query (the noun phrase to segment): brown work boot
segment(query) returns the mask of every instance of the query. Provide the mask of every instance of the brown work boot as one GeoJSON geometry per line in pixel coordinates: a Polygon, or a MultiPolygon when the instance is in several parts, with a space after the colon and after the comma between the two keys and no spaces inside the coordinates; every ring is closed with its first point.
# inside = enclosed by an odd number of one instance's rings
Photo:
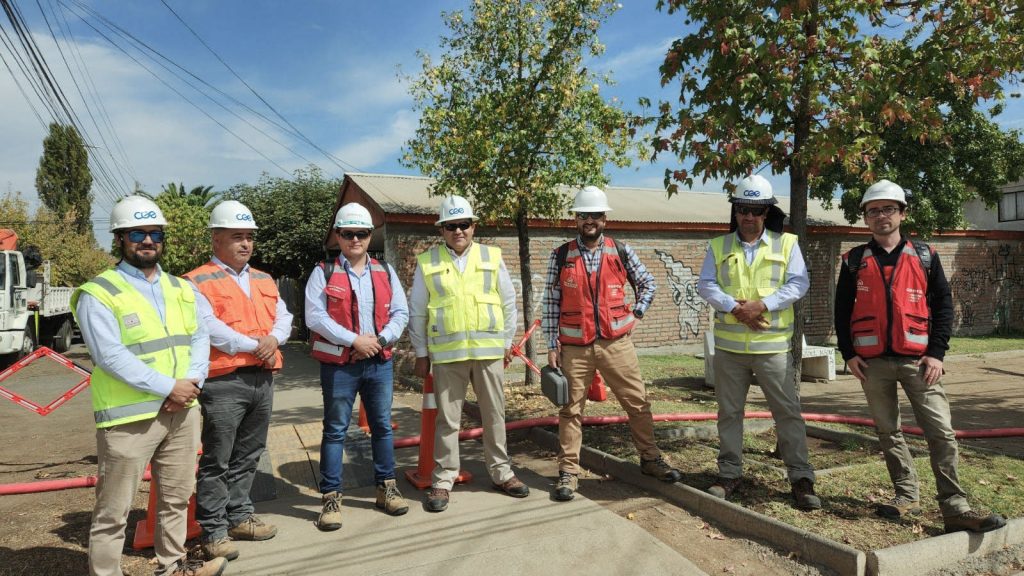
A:
{"type": "Polygon", "coordinates": [[[277,528],[270,524],[263,522],[256,514],[251,514],[246,520],[236,526],[229,529],[228,534],[233,540],[261,541],[273,538],[277,532],[277,528]]]}
{"type": "Polygon", "coordinates": [[[986,515],[973,510],[969,510],[959,515],[943,518],[945,531],[947,533],[959,531],[969,531],[977,533],[987,532],[1001,528],[1006,525],[1006,520],[1002,515],[993,513],[986,515]]]}
{"type": "Polygon", "coordinates": [[[569,501],[573,499],[575,491],[578,489],[578,475],[563,471],[560,471],[558,480],[552,492],[552,497],[558,501],[569,501]]]}
{"type": "Polygon", "coordinates": [[[808,478],[802,478],[791,484],[791,492],[794,499],[796,508],[806,511],[821,509],[822,503],[819,497],[815,494],[813,481],[808,478]]]}
{"type": "Polygon", "coordinates": [[[188,552],[188,554],[178,562],[178,566],[168,576],[220,576],[224,571],[228,563],[228,559],[221,557],[216,558],[204,562],[201,557],[203,553],[198,546],[188,552]]]}
{"type": "Polygon", "coordinates": [[[645,460],[641,458],[641,470],[643,474],[653,476],[662,481],[672,483],[679,482],[682,478],[681,473],[670,465],[661,455],[652,460],[645,460]]]}
{"type": "Polygon", "coordinates": [[[921,514],[921,509],[918,501],[902,495],[899,495],[886,502],[878,504],[876,508],[876,514],[881,517],[893,520],[899,520],[908,516],[915,516],[921,514]]]}
{"type": "Polygon", "coordinates": [[[426,507],[427,511],[434,512],[440,512],[446,510],[450,499],[449,490],[432,487],[429,491],[427,496],[426,507]]]}
{"type": "Polygon", "coordinates": [[[740,488],[742,482],[741,478],[729,478],[719,477],[716,481],[707,491],[707,493],[717,498],[728,500],[732,494],[740,488]]]}
{"type": "Polygon", "coordinates": [[[509,495],[516,498],[524,498],[529,496],[529,488],[524,483],[514,476],[508,480],[500,484],[496,483],[492,483],[492,487],[509,495]]]}
{"type": "Polygon", "coordinates": [[[395,479],[389,479],[377,485],[376,496],[376,507],[385,510],[386,513],[393,516],[399,516],[408,512],[409,507],[399,491],[395,479]]]}
{"type": "Polygon", "coordinates": [[[318,529],[322,531],[331,531],[336,530],[342,527],[342,516],[341,512],[342,494],[335,492],[330,492],[322,495],[322,511],[318,518],[317,525],[318,529]]]}
{"type": "Polygon", "coordinates": [[[203,543],[201,548],[204,558],[209,561],[219,557],[230,561],[238,558],[240,552],[228,537],[224,537],[216,540],[203,543]]]}

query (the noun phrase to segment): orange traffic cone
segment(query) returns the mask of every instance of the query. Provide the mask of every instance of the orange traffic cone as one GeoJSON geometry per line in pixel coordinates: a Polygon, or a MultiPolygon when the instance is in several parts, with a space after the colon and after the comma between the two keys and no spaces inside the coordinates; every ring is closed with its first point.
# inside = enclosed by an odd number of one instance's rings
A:
{"type": "MultiPolygon", "coordinates": [[[[421,490],[428,488],[432,485],[432,474],[435,464],[434,460],[435,422],[437,411],[437,404],[434,392],[432,374],[428,374],[424,380],[423,401],[421,413],[421,429],[418,464],[416,470],[406,470],[405,475],[410,484],[421,490]]],[[[466,483],[472,481],[472,474],[461,469],[455,483],[466,483]]]]}
{"type": "MultiPolygon", "coordinates": [[[[358,426],[365,434],[370,434],[370,430],[367,419],[365,406],[361,399],[360,400],[358,415],[358,426]]],[[[396,430],[398,427],[398,423],[392,420],[391,425],[392,430],[396,430]]]]}
{"type": "MultiPolygon", "coordinates": [[[[154,476],[150,482],[150,494],[146,518],[137,522],[135,534],[132,545],[134,549],[143,549],[153,547],[156,524],[158,488],[157,481],[154,476]]],[[[195,518],[196,499],[194,492],[188,501],[187,526],[187,534],[186,539],[193,539],[199,537],[202,531],[195,518]]]]}
{"type": "Polygon", "coordinates": [[[588,400],[600,402],[607,400],[607,392],[605,387],[603,378],[600,373],[601,372],[595,370],[595,374],[588,392],[588,400]]]}

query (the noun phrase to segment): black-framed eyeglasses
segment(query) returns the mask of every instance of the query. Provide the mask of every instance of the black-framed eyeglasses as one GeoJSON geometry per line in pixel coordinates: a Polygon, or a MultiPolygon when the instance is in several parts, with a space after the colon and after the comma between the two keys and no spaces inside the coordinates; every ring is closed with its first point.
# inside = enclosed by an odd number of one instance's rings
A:
{"type": "Polygon", "coordinates": [[[367,230],[349,231],[343,231],[339,230],[338,233],[343,239],[348,240],[352,240],[357,238],[360,240],[364,240],[368,238],[371,234],[371,232],[367,230]]]}
{"type": "Polygon", "coordinates": [[[155,243],[162,243],[165,238],[165,232],[158,230],[154,231],[136,230],[130,230],[126,232],[126,236],[131,243],[140,243],[144,241],[147,236],[155,243]]]}
{"type": "Polygon", "coordinates": [[[605,216],[605,212],[577,212],[575,217],[579,220],[599,220],[605,216]]]}
{"type": "Polygon", "coordinates": [[[872,208],[865,211],[866,216],[870,218],[876,218],[882,215],[887,216],[891,216],[898,212],[899,208],[895,206],[890,205],[879,208],[872,208]]]}
{"type": "Polygon", "coordinates": [[[758,217],[765,215],[767,211],[767,207],[763,206],[744,206],[736,205],[736,212],[741,215],[752,215],[758,217]]]}
{"type": "Polygon", "coordinates": [[[463,222],[451,223],[447,223],[443,224],[443,227],[446,231],[453,232],[456,230],[460,230],[464,231],[470,228],[473,224],[472,222],[464,221],[463,222]]]}

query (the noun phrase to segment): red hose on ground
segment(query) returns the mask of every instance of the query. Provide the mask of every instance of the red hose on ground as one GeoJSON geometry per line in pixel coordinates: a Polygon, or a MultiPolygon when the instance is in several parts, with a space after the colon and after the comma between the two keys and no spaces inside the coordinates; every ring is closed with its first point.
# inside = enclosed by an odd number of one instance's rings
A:
{"type": "MultiPolygon", "coordinates": [[[[5,484],[0,484],[0,495],[25,494],[73,488],[91,487],[96,485],[96,476],[66,479],[5,484]]],[[[999,429],[959,430],[955,431],[956,438],[987,438],[1020,437],[1024,436],[1024,428],[997,428],[999,429]]],[[[832,414],[803,413],[804,420],[810,421],[838,423],[874,427],[874,422],[869,418],[845,416],[832,414]]],[[[717,413],[685,413],[681,414],[653,414],[654,422],[682,421],[708,421],[717,419],[717,413]]],[[[542,426],[558,426],[558,417],[554,416],[506,422],[506,430],[514,430],[542,426]]],[[[624,415],[617,416],[584,416],[583,425],[608,425],[628,422],[628,417],[624,415]]],[[[394,449],[418,446],[421,437],[417,436],[394,439],[394,449]]],[[[474,428],[459,432],[459,440],[475,439],[482,436],[483,428],[474,428]]],[[[772,418],[771,412],[745,412],[745,419],[763,419],[772,418]]],[[[923,436],[923,431],[919,427],[902,426],[903,432],[912,435],[923,436]]],[[[149,480],[151,475],[148,470],[142,479],[149,480]]]]}

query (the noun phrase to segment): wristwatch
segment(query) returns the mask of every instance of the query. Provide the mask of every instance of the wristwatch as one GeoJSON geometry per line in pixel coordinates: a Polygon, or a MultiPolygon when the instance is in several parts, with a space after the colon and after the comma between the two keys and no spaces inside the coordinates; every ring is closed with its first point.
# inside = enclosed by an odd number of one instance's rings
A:
{"type": "Polygon", "coordinates": [[[377,342],[383,347],[387,346],[388,342],[388,340],[383,336],[378,336],[377,342]]]}
{"type": "Polygon", "coordinates": [[[634,309],[632,313],[636,318],[641,319],[643,318],[644,314],[645,313],[641,310],[634,309]]]}

